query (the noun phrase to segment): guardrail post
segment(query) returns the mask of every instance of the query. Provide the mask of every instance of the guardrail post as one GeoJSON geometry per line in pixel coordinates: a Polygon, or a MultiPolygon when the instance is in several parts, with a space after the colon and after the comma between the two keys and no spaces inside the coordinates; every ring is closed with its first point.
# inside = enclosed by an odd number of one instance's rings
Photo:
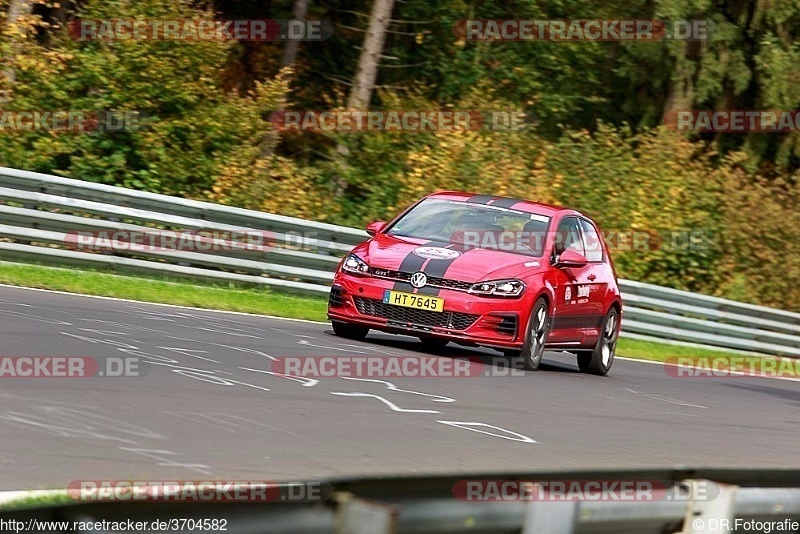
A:
{"type": "Polygon", "coordinates": [[[334,534],[395,534],[398,511],[397,506],[376,501],[359,498],[349,492],[338,492],[334,498],[338,503],[335,522],[334,534]]]}
{"type": "Polygon", "coordinates": [[[577,501],[560,502],[532,501],[527,504],[525,517],[521,534],[573,534],[577,522],[579,505],[577,501]]]}
{"type": "Polygon", "coordinates": [[[726,531],[732,531],[735,517],[735,500],[738,486],[723,484],[718,484],[709,480],[687,480],[690,490],[690,499],[687,504],[685,516],[683,522],[683,528],[679,534],[715,534],[726,531]]]}

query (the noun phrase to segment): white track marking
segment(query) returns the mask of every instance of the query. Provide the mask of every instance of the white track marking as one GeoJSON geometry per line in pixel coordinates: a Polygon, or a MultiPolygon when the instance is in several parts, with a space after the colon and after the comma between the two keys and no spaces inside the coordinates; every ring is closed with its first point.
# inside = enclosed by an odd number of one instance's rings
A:
{"type": "Polygon", "coordinates": [[[136,340],[130,339],[130,334],[126,332],[120,332],[107,330],[103,330],[87,328],[79,328],[79,330],[87,332],[115,337],[123,337],[132,342],[141,343],[140,341],[136,340]]]}
{"type": "Polygon", "coordinates": [[[202,381],[218,385],[227,386],[240,385],[264,391],[270,391],[270,389],[234,380],[219,377],[212,374],[208,374],[208,372],[200,372],[200,373],[183,369],[172,369],[175,373],[202,381]]]}
{"type": "Polygon", "coordinates": [[[345,352],[352,353],[365,354],[369,354],[366,352],[360,351],[346,348],[326,346],[322,345],[318,345],[311,343],[306,340],[302,339],[297,341],[297,345],[298,344],[311,347],[320,348],[345,352]]]}
{"type": "Polygon", "coordinates": [[[0,420],[26,425],[52,434],[61,437],[76,437],[109,440],[132,444],[137,444],[132,439],[113,434],[124,434],[130,437],[157,439],[163,439],[162,436],[145,428],[130,424],[122,423],[117,420],[83,410],[59,406],[44,406],[40,408],[46,415],[15,412],[0,413],[0,420]]]}
{"type": "Polygon", "coordinates": [[[294,436],[299,437],[299,434],[273,426],[246,419],[232,414],[224,413],[179,412],[164,412],[166,414],[199,423],[215,426],[228,432],[238,434],[242,430],[260,430],[265,433],[276,431],[294,436]]]}
{"type": "Polygon", "coordinates": [[[188,349],[176,347],[170,347],[158,346],[157,348],[169,351],[174,352],[195,358],[216,363],[221,363],[219,361],[194,354],[190,354],[196,352],[205,354],[209,351],[198,350],[194,349],[188,349]]]}
{"type": "Polygon", "coordinates": [[[681,406],[692,407],[705,409],[709,408],[707,406],[699,405],[686,402],[682,400],[669,397],[646,393],[640,393],[632,389],[626,387],[625,389],[631,393],[655,400],[661,401],[681,406]]]}
{"type": "Polygon", "coordinates": [[[27,307],[32,307],[30,308],[37,307],[37,306],[32,305],[24,303],[20,303],[5,299],[0,299],[0,302],[16,306],[27,307]]]}
{"type": "Polygon", "coordinates": [[[105,427],[107,431],[132,435],[140,438],[157,439],[164,439],[161,435],[146,428],[128,423],[122,422],[117,418],[108,417],[85,410],[79,410],[73,407],[57,406],[42,406],[41,409],[46,413],[62,418],[63,422],[72,421],[74,425],[91,429],[95,426],[101,427],[105,427]]]}
{"type": "Polygon", "coordinates": [[[224,371],[219,371],[200,369],[195,368],[182,365],[176,365],[171,363],[167,363],[155,361],[150,362],[150,364],[155,365],[159,365],[173,369],[179,369],[199,373],[203,373],[211,375],[217,372],[222,372],[224,371]]]}
{"type": "Polygon", "coordinates": [[[278,373],[270,371],[241,367],[238,369],[254,372],[266,374],[298,382],[304,387],[311,387],[316,386],[319,382],[319,380],[309,378],[297,375],[287,375],[282,373],[278,373]]]}
{"type": "Polygon", "coordinates": [[[21,424],[48,433],[57,437],[71,438],[75,437],[88,438],[100,440],[111,440],[131,444],[137,444],[132,440],[103,434],[95,432],[89,432],[58,424],[45,420],[38,416],[30,414],[24,414],[17,412],[7,412],[5,413],[0,413],[0,421],[21,424]]]}
{"type": "Polygon", "coordinates": [[[67,322],[55,319],[19,312],[8,310],[0,310],[0,315],[4,315],[18,318],[27,319],[33,321],[59,325],[72,326],[72,323],[67,322]]]}
{"type": "Polygon", "coordinates": [[[105,324],[110,326],[119,327],[140,331],[145,332],[166,335],[170,333],[164,330],[160,330],[127,323],[123,323],[115,321],[97,319],[87,318],[78,318],[78,320],[82,321],[98,323],[105,324]]]}
{"type": "Polygon", "coordinates": [[[357,397],[366,397],[378,399],[392,410],[396,412],[407,413],[425,413],[438,414],[442,412],[433,410],[415,409],[405,409],[398,406],[384,398],[377,395],[358,392],[331,392],[331,395],[357,397]]]}
{"type": "Polygon", "coordinates": [[[123,348],[119,348],[116,350],[142,358],[148,363],[154,364],[156,363],[179,364],[179,361],[165,356],[156,355],[152,354],[139,350],[123,348]]]}
{"type": "Polygon", "coordinates": [[[282,334],[299,338],[308,339],[317,339],[316,337],[309,335],[292,333],[281,329],[275,328],[269,328],[269,329],[282,334]]]}
{"type": "Polygon", "coordinates": [[[148,449],[124,447],[118,447],[120,450],[140,455],[158,461],[157,465],[161,467],[176,467],[189,469],[207,475],[211,475],[210,466],[203,464],[198,464],[180,463],[168,457],[177,453],[168,450],[148,449]]]}
{"type": "Polygon", "coordinates": [[[277,358],[258,350],[246,347],[241,347],[213,342],[181,337],[167,334],[165,337],[176,340],[189,342],[220,347],[247,353],[249,353],[264,357],[274,361],[278,359],[277,358]]]}
{"type": "Polygon", "coordinates": [[[205,331],[217,334],[221,334],[236,337],[245,337],[255,339],[264,339],[259,336],[255,335],[239,333],[230,331],[213,328],[195,326],[181,325],[177,325],[184,328],[205,331]]]}
{"type": "Polygon", "coordinates": [[[440,420],[439,423],[467,430],[500,438],[518,442],[534,444],[537,442],[531,438],[515,432],[495,426],[484,423],[474,422],[444,421],[440,420]],[[508,435],[503,435],[477,428],[475,427],[484,427],[489,428],[507,433],[508,435]]]}
{"type": "Polygon", "coordinates": [[[350,377],[339,377],[343,379],[384,384],[388,390],[397,392],[406,393],[423,396],[431,397],[432,402],[441,402],[446,403],[455,402],[455,399],[449,397],[421,392],[410,390],[401,389],[392,383],[388,381],[374,379],[370,379],[350,377]]]}
{"type": "Polygon", "coordinates": [[[83,336],[77,334],[73,334],[68,332],[60,332],[61,334],[94,344],[97,343],[106,344],[118,347],[119,348],[124,348],[134,350],[140,349],[137,345],[132,345],[115,340],[109,339],[100,339],[83,336]]]}
{"type": "MultiPolygon", "coordinates": [[[[340,346],[349,347],[353,347],[372,351],[378,353],[382,355],[403,356],[408,356],[407,354],[399,353],[387,350],[383,346],[374,347],[364,344],[360,345],[352,344],[343,344],[340,346]]],[[[414,354],[413,356],[417,357],[418,355],[414,354]]]]}

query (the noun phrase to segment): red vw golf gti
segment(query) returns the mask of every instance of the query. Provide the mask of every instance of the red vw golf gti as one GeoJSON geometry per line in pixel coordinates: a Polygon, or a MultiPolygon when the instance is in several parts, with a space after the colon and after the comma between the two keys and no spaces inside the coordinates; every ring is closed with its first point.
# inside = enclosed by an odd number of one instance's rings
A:
{"type": "Polygon", "coordinates": [[[518,199],[454,192],[442,192],[426,196],[389,223],[375,222],[366,227],[371,238],[355,247],[340,263],[330,293],[328,312],[335,334],[352,339],[363,339],[370,329],[419,337],[428,346],[441,347],[450,342],[501,350],[528,370],[537,370],[545,349],[574,352],[581,371],[605,376],[613,362],[621,321],[622,303],[615,272],[607,248],[594,222],[577,211],[518,199]]]}

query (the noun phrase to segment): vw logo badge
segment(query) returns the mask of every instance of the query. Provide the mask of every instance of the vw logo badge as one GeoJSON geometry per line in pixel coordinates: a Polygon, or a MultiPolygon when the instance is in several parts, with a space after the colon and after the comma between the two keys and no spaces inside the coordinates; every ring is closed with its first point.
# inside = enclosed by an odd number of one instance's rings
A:
{"type": "Polygon", "coordinates": [[[411,276],[410,281],[411,285],[415,288],[420,288],[424,287],[427,283],[427,275],[422,272],[416,272],[411,276]]]}

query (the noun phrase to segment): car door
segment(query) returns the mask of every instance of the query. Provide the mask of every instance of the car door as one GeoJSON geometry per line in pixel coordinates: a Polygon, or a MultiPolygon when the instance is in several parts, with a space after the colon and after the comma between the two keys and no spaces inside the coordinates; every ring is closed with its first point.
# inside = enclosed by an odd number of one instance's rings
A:
{"type": "Polygon", "coordinates": [[[584,334],[593,337],[599,334],[599,329],[601,328],[609,281],[613,276],[605,254],[601,235],[594,224],[586,218],[579,218],[585,255],[589,262],[585,268],[586,276],[586,287],[578,290],[580,294],[584,295],[588,299],[586,311],[587,315],[587,320],[584,334]]]}
{"type": "MultiPolygon", "coordinates": [[[[592,314],[591,294],[589,281],[590,265],[584,267],[552,268],[552,281],[555,300],[553,322],[547,344],[567,347],[582,343],[586,333],[586,329],[591,327],[589,318],[592,314]]],[[[559,222],[554,239],[554,253],[556,257],[566,250],[572,250],[582,255],[586,254],[581,226],[578,218],[574,216],[566,216],[559,222]]]]}

